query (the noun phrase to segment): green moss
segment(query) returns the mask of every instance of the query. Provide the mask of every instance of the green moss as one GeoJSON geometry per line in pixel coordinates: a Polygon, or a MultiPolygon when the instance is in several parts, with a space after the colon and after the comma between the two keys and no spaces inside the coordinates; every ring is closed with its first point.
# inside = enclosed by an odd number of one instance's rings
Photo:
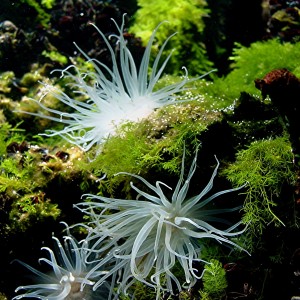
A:
{"type": "MultiPolygon", "coordinates": [[[[249,226],[248,234],[260,235],[267,224],[269,225],[272,223],[277,226],[284,225],[278,214],[281,212],[275,212],[276,206],[280,203],[281,191],[284,184],[294,184],[296,179],[293,161],[293,156],[290,143],[286,137],[279,137],[274,139],[256,141],[252,143],[247,149],[239,151],[236,156],[236,161],[223,171],[227,178],[232,182],[234,186],[240,186],[246,182],[247,184],[245,194],[246,198],[245,203],[243,208],[244,212],[243,222],[249,226]]],[[[283,200],[288,202],[288,199],[283,200]]]]}
{"type": "Polygon", "coordinates": [[[25,162],[26,166],[25,169],[21,162],[14,158],[6,158],[1,162],[0,167],[3,172],[0,177],[0,192],[4,192],[7,194],[11,195],[20,191],[30,192],[36,185],[34,181],[32,181],[34,174],[34,169],[29,160],[31,159],[26,158],[25,162]]]}
{"type": "Polygon", "coordinates": [[[44,194],[42,193],[30,194],[32,195],[27,194],[19,199],[13,203],[12,208],[9,214],[9,218],[11,221],[9,225],[12,230],[20,231],[24,232],[30,227],[34,224],[44,222],[48,219],[56,220],[60,216],[61,212],[56,203],[52,203],[49,199],[44,199],[44,194]]]}
{"type": "Polygon", "coordinates": [[[222,265],[219,261],[215,259],[211,259],[208,264],[205,265],[205,270],[204,274],[202,278],[203,284],[203,289],[204,290],[200,291],[200,295],[206,299],[220,299],[225,295],[225,291],[227,287],[226,273],[225,270],[222,265]]]}
{"type": "MultiPolygon", "coordinates": [[[[184,104],[171,105],[160,110],[154,113],[147,119],[137,124],[127,124],[122,127],[117,135],[110,137],[103,146],[100,154],[95,156],[94,160],[85,163],[81,163],[80,167],[98,176],[102,176],[105,172],[109,181],[111,190],[114,185],[123,180],[122,176],[113,176],[119,172],[126,172],[138,174],[146,176],[150,169],[156,172],[179,173],[184,143],[191,146],[189,149],[195,148],[199,143],[198,137],[206,130],[208,125],[220,118],[220,113],[213,111],[207,111],[201,107],[198,101],[191,101],[184,104]]],[[[87,153],[89,158],[91,153],[87,153]]]]}
{"type": "Polygon", "coordinates": [[[30,144],[25,141],[25,132],[6,123],[4,123],[0,130],[0,198],[5,199],[7,220],[0,220],[0,228],[3,226],[9,230],[20,231],[24,231],[35,223],[58,219],[61,213],[61,207],[65,207],[65,203],[60,203],[58,199],[48,199],[45,195],[50,184],[55,182],[56,186],[65,186],[72,185],[75,180],[85,181],[92,186],[92,180],[88,178],[88,174],[83,173],[75,167],[74,162],[82,159],[82,151],[76,147],[63,147],[57,148],[58,144],[54,149],[39,146],[36,144],[30,144]]]}
{"type": "Polygon", "coordinates": [[[282,43],[276,39],[266,41],[253,43],[248,47],[242,46],[237,44],[230,59],[232,60],[232,71],[225,77],[215,79],[214,84],[202,87],[202,93],[207,93],[215,98],[218,97],[222,99],[229,105],[236,99],[238,98],[241,92],[246,92],[259,97],[261,93],[258,89],[255,88],[254,80],[258,78],[263,78],[266,74],[272,70],[282,68],[286,68],[297,76],[300,76],[300,69],[299,65],[300,55],[300,42],[296,43],[282,43]]]}
{"type": "MultiPolygon", "coordinates": [[[[138,281],[136,281],[132,288],[133,297],[134,299],[147,300],[155,299],[156,297],[156,291],[152,288],[149,287],[142,283],[138,281]]],[[[130,296],[129,298],[125,298],[124,300],[131,299],[130,296]]],[[[123,299],[122,297],[121,299],[123,299]]]]}
{"type": "Polygon", "coordinates": [[[66,65],[68,61],[68,58],[65,56],[61,54],[57,51],[48,51],[44,50],[42,53],[43,56],[49,58],[51,61],[60,63],[62,65],[66,65]]]}
{"type": "Polygon", "coordinates": [[[8,71],[0,74],[0,92],[6,94],[11,92],[12,82],[12,81],[15,77],[15,76],[14,72],[10,71],[8,71]]]}
{"type": "Polygon", "coordinates": [[[41,2],[42,6],[48,9],[51,9],[54,5],[56,2],[56,0],[41,0],[41,2]]]}
{"type": "MultiPolygon", "coordinates": [[[[22,77],[20,81],[20,85],[26,87],[31,87],[35,85],[40,81],[43,80],[43,75],[42,77],[41,73],[39,69],[32,69],[31,72],[25,73],[22,77]]],[[[40,85],[39,86],[40,88],[40,85]]]]}
{"type": "Polygon", "coordinates": [[[154,1],[150,2],[146,0],[138,0],[138,6],[140,7],[136,13],[133,27],[132,25],[129,31],[142,38],[144,43],[147,43],[154,29],[161,22],[168,20],[159,29],[156,35],[157,41],[153,48],[156,49],[164,43],[169,36],[175,32],[178,32],[169,42],[168,49],[165,53],[166,56],[172,51],[172,56],[168,69],[172,73],[178,73],[184,65],[191,74],[200,74],[209,71],[213,64],[207,59],[205,47],[202,42],[202,35],[204,27],[203,17],[208,15],[207,4],[205,0],[179,0],[181,1],[164,0],[154,1]]]}
{"type": "Polygon", "coordinates": [[[57,204],[52,203],[48,198],[48,200],[44,199],[44,194],[42,193],[30,194],[32,195],[27,194],[23,197],[18,199],[18,201],[15,201],[10,212],[9,217],[11,221],[10,226],[12,230],[22,231],[24,232],[29,227],[36,223],[41,223],[49,219],[56,220],[60,216],[61,212],[57,204]]]}
{"type": "Polygon", "coordinates": [[[200,297],[200,299],[203,300],[212,300],[212,299],[209,294],[209,293],[203,290],[201,290],[199,291],[200,297]]]}

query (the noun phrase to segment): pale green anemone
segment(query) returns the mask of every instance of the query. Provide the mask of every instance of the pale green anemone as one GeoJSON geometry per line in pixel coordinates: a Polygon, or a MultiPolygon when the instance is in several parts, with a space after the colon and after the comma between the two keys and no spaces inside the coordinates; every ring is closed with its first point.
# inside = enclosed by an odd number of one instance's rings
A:
{"type": "MultiPolygon", "coordinates": [[[[187,197],[191,180],[196,170],[197,153],[192,163],[186,179],[184,180],[184,153],[183,157],[180,177],[171,197],[168,198],[163,190],[165,188],[172,190],[169,186],[160,181],[153,185],[140,176],[123,172],[116,175],[125,174],[140,180],[152,194],[143,191],[131,183],[131,187],[138,193],[138,198],[134,200],[116,199],[92,195],[85,195],[88,201],[75,206],[92,218],[90,233],[86,240],[93,241],[92,253],[103,252],[100,246],[104,239],[108,238],[112,249],[107,256],[107,260],[115,258],[114,272],[119,271],[120,277],[120,290],[125,292],[135,279],[157,289],[158,296],[161,289],[171,293],[182,290],[182,287],[192,288],[196,281],[202,277],[202,273],[196,268],[197,262],[206,262],[201,259],[201,239],[212,239],[246,251],[230,239],[243,233],[246,229],[236,230],[242,222],[238,222],[232,226],[224,229],[224,224],[228,224],[228,221],[216,215],[230,213],[241,207],[218,209],[207,206],[219,196],[238,190],[239,188],[224,190],[204,198],[211,189],[219,166],[218,162],[208,183],[200,193],[192,197],[187,197]],[[174,265],[181,266],[185,276],[185,282],[181,282],[174,273],[174,265]],[[212,225],[223,223],[220,229],[212,225]]],[[[106,261],[103,260],[92,270],[87,275],[87,279],[106,261]]],[[[92,287],[95,289],[102,284],[102,278],[92,287]]]]}
{"type": "Polygon", "coordinates": [[[124,36],[125,16],[120,27],[113,21],[119,34],[110,36],[117,39],[118,49],[117,54],[104,34],[94,25],[107,46],[111,56],[112,66],[110,67],[103,63],[89,57],[77,46],[79,50],[89,62],[93,64],[95,72],[83,72],[74,65],[72,65],[61,71],[61,76],[67,77],[74,82],[71,86],[75,93],[85,96],[87,100],[83,102],[72,98],[65,93],[50,85],[44,84],[46,93],[50,93],[73,110],[73,112],[65,112],[45,107],[42,103],[42,99],[34,101],[42,108],[47,110],[51,115],[45,115],[41,113],[26,113],[62,123],[66,125],[61,131],[50,130],[44,135],[49,136],[58,135],[87,151],[94,145],[100,145],[109,136],[115,133],[120,124],[130,121],[136,122],[150,115],[154,110],[166,105],[173,104],[178,97],[178,93],[185,90],[186,83],[202,78],[188,79],[187,71],[184,67],[185,74],[180,82],[166,86],[160,89],[154,89],[162,74],[171,56],[171,54],[161,63],[163,52],[171,36],[166,40],[159,50],[152,65],[149,66],[151,59],[151,49],[159,26],[154,30],[145,50],[139,68],[138,68],[130,51],[127,46],[127,42],[124,36]],[[91,80],[95,84],[90,84],[91,80]]]}

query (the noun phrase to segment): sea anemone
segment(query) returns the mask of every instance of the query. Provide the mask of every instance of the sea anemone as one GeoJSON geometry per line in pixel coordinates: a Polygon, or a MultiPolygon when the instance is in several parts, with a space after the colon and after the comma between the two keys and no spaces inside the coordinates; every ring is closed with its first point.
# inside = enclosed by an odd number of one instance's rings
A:
{"type": "Polygon", "coordinates": [[[137,67],[123,34],[125,22],[125,14],[120,28],[112,18],[117,29],[118,35],[111,35],[109,39],[113,38],[117,39],[118,50],[116,54],[109,41],[104,34],[94,25],[107,46],[111,56],[112,68],[99,61],[91,58],[77,46],[76,46],[86,59],[93,65],[95,72],[82,72],[74,64],[63,70],[54,70],[61,72],[61,76],[67,77],[72,81],[71,87],[75,93],[85,96],[86,101],[77,101],[55,87],[50,85],[44,84],[46,92],[52,94],[63,103],[71,108],[74,112],[64,112],[49,108],[41,103],[43,96],[39,101],[32,99],[43,109],[47,110],[52,115],[46,115],[42,113],[22,112],[59,122],[66,125],[61,131],[49,130],[43,135],[50,136],[60,136],[87,151],[94,145],[101,145],[109,135],[113,135],[121,124],[128,121],[135,122],[144,118],[160,107],[171,104],[178,98],[178,93],[186,89],[185,84],[203,77],[188,79],[188,74],[186,68],[182,81],[159,89],[155,88],[170,58],[171,54],[161,63],[162,54],[169,40],[173,35],[169,36],[159,50],[150,68],[151,50],[156,33],[160,25],[155,29],[145,49],[139,68],[137,67]]]}
{"type": "Polygon", "coordinates": [[[64,236],[64,247],[56,237],[53,237],[54,240],[58,249],[57,253],[55,255],[54,251],[47,247],[43,247],[42,250],[46,250],[50,256],[50,260],[46,258],[40,258],[38,262],[43,262],[50,266],[53,269],[48,273],[43,273],[25,263],[18,260],[17,261],[34,273],[35,284],[29,285],[19,286],[16,290],[17,293],[21,290],[26,290],[26,293],[15,296],[13,299],[32,298],[47,300],[80,299],[80,300],[85,299],[87,300],[98,299],[106,300],[110,298],[112,294],[112,289],[106,280],[104,281],[102,286],[95,293],[91,288],[98,279],[107,273],[107,271],[98,270],[87,280],[86,275],[93,266],[94,265],[86,263],[86,259],[88,251],[88,244],[84,240],[79,243],[68,232],[68,236],[64,236]],[[84,283],[85,288],[83,291],[82,287],[84,283]]]}
{"type": "MultiPolygon", "coordinates": [[[[184,286],[190,288],[195,284],[196,280],[202,278],[202,272],[195,267],[200,262],[206,263],[201,257],[201,239],[208,238],[227,244],[246,251],[230,239],[243,233],[245,229],[237,230],[241,221],[228,228],[219,229],[211,224],[218,223],[229,224],[226,220],[215,215],[223,213],[231,213],[240,207],[219,209],[207,207],[210,203],[218,197],[241,188],[230,189],[221,191],[209,196],[205,197],[212,187],[219,166],[218,162],[208,183],[200,193],[192,197],[187,197],[191,180],[196,170],[197,152],[186,177],[184,181],[184,167],[185,151],[184,151],[181,168],[180,178],[170,198],[165,195],[163,188],[172,189],[159,180],[153,185],[138,175],[122,172],[115,175],[125,174],[138,179],[153,193],[151,194],[141,190],[131,182],[131,186],[138,194],[138,198],[134,200],[114,199],[92,195],[85,195],[88,201],[75,205],[84,213],[90,215],[92,219],[90,235],[86,238],[94,243],[90,253],[97,252],[97,248],[105,238],[109,236],[112,249],[109,255],[118,259],[120,273],[124,271],[120,284],[123,293],[132,283],[132,278],[157,289],[158,296],[162,289],[172,293],[176,291],[181,291],[184,286]],[[182,284],[173,271],[176,264],[183,270],[186,284],[182,284]]],[[[102,283],[101,279],[93,286],[94,290],[102,283]]],[[[92,270],[86,275],[87,279],[94,274],[92,270]]],[[[97,267],[101,267],[101,261],[97,267]]]]}

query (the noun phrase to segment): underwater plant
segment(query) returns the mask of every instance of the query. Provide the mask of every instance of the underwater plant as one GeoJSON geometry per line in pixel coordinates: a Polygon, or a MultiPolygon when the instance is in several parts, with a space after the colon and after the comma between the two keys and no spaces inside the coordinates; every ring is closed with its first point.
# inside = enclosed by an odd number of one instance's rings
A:
{"type": "MultiPolygon", "coordinates": [[[[103,252],[99,247],[105,239],[109,238],[111,249],[106,259],[114,257],[116,262],[114,270],[122,274],[118,281],[120,285],[119,290],[125,293],[135,279],[157,289],[157,299],[162,289],[174,294],[177,290],[181,291],[183,286],[174,271],[175,264],[182,269],[188,288],[192,287],[198,279],[202,278],[202,272],[197,269],[196,265],[202,262],[206,263],[200,256],[201,249],[200,239],[206,238],[213,239],[221,243],[225,243],[240,249],[246,251],[230,239],[243,233],[245,229],[237,231],[240,221],[228,228],[219,229],[211,224],[218,223],[229,224],[226,220],[216,215],[235,211],[240,207],[220,209],[208,207],[216,197],[238,190],[242,187],[220,191],[205,198],[213,186],[213,182],[219,166],[218,162],[208,183],[200,193],[192,197],[187,197],[191,180],[196,170],[197,152],[194,158],[186,179],[184,179],[185,157],[184,149],[180,177],[171,198],[167,197],[162,188],[172,189],[160,180],[154,186],[139,175],[122,172],[115,175],[129,175],[141,181],[153,194],[142,191],[131,182],[131,186],[138,194],[137,200],[116,199],[88,194],[84,195],[88,201],[77,204],[76,207],[91,218],[89,234],[86,241],[93,242],[91,253],[103,252]]],[[[105,261],[105,259],[87,274],[87,280],[105,261]]],[[[92,287],[95,289],[102,284],[103,277],[92,287]]]]}
{"type": "Polygon", "coordinates": [[[69,78],[72,82],[71,87],[75,93],[85,97],[86,101],[80,101],[72,98],[53,86],[45,84],[46,94],[50,93],[73,110],[73,112],[65,112],[46,107],[39,101],[31,99],[52,114],[51,117],[40,112],[36,113],[22,111],[22,112],[59,122],[66,125],[61,131],[49,130],[43,135],[50,136],[60,136],[87,151],[94,145],[100,145],[109,135],[113,135],[119,125],[127,121],[136,122],[146,117],[156,109],[173,103],[178,97],[178,93],[186,89],[185,84],[200,78],[188,79],[188,73],[186,69],[183,81],[155,90],[156,83],[160,78],[170,58],[171,54],[161,63],[161,56],[169,40],[174,34],[169,36],[159,50],[149,73],[149,67],[152,45],[157,31],[160,25],[154,30],[143,55],[139,68],[138,69],[124,37],[125,14],[120,28],[112,18],[119,35],[111,35],[109,39],[116,38],[117,54],[103,33],[94,25],[107,46],[111,56],[112,64],[111,68],[99,61],[91,58],[77,46],[78,49],[93,66],[95,71],[82,72],[76,66],[72,65],[61,71],[61,76],[69,78]],[[91,80],[95,84],[90,84],[91,80]]]}
{"type": "Polygon", "coordinates": [[[108,300],[111,294],[111,290],[108,282],[103,282],[103,285],[95,293],[91,288],[100,276],[104,275],[107,271],[101,270],[96,271],[88,280],[85,276],[94,265],[86,263],[86,259],[88,252],[88,245],[85,240],[79,242],[68,233],[68,235],[64,237],[64,247],[56,237],[52,237],[56,243],[58,250],[55,254],[52,249],[45,247],[41,249],[49,252],[50,260],[46,258],[40,258],[38,262],[43,262],[50,266],[53,270],[49,273],[44,273],[39,271],[25,263],[18,260],[16,260],[35,274],[35,284],[20,286],[16,289],[17,293],[21,290],[26,290],[26,293],[15,296],[13,299],[32,298],[47,300],[80,299],[97,299],[108,300]],[[81,288],[83,282],[86,287],[83,291],[81,288]]]}
{"type": "Polygon", "coordinates": [[[261,236],[265,228],[273,224],[276,226],[285,226],[284,222],[280,219],[286,218],[282,212],[280,205],[282,196],[287,203],[288,195],[280,196],[286,184],[293,186],[296,181],[296,177],[294,169],[293,156],[291,143],[286,136],[270,139],[258,140],[251,143],[248,147],[237,152],[236,157],[236,161],[230,165],[222,173],[232,182],[233,186],[238,186],[243,182],[247,181],[246,196],[243,209],[244,211],[243,222],[248,225],[249,230],[246,232],[250,236],[261,236]]]}
{"type": "MultiPolygon", "coordinates": [[[[205,264],[205,271],[202,279],[203,281],[203,288],[200,292],[200,297],[203,294],[208,294],[212,297],[208,299],[221,299],[224,297],[225,291],[228,285],[227,283],[226,276],[226,271],[221,262],[215,259],[211,259],[209,264],[205,264]]],[[[200,298],[203,299],[202,297],[200,298]]]]}

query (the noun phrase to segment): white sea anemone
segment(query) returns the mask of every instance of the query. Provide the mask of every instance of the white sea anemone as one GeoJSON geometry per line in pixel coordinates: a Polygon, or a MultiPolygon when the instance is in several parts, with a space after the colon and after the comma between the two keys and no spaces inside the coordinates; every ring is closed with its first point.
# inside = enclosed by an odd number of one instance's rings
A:
{"type": "MultiPolygon", "coordinates": [[[[201,193],[192,197],[187,197],[191,179],[196,170],[197,153],[192,163],[186,179],[184,180],[184,152],[180,177],[170,199],[165,195],[163,188],[172,189],[159,180],[154,186],[140,176],[123,172],[116,175],[124,174],[135,177],[141,181],[153,194],[141,190],[131,182],[131,186],[138,194],[138,198],[134,200],[112,199],[101,196],[86,195],[89,201],[76,205],[80,210],[89,215],[94,220],[91,224],[94,228],[87,239],[95,242],[90,253],[97,252],[97,248],[105,238],[109,236],[112,249],[109,255],[118,259],[119,271],[124,273],[120,281],[121,290],[125,291],[132,283],[133,278],[157,289],[158,293],[162,289],[173,293],[177,290],[181,290],[184,286],[190,288],[195,284],[196,280],[201,278],[202,274],[195,266],[197,262],[204,262],[201,258],[201,239],[206,238],[215,240],[221,243],[225,243],[243,250],[240,246],[233,242],[230,238],[240,235],[245,229],[237,230],[241,221],[228,228],[219,229],[211,224],[224,223],[229,223],[224,219],[215,215],[232,212],[238,208],[217,209],[207,207],[211,202],[221,195],[238,190],[238,188],[220,191],[204,199],[213,186],[213,182],[218,170],[219,162],[218,162],[208,183],[201,193]],[[181,282],[174,274],[174,265],[181,266],[185,276],[185,283],[181,282]]],[[[90,271],[87,275],[87,279],[94,272],[90,271]]],[[[101,280],[92,287],[96,289],[101,280]]],[[[97,267],[101,266],[101,261],[97,267]]]]}
{"type": "Polygon", "coordinates": [[[173,35],[168,38],[159,50],[151,68],[149,66],[151,54],[151,50],[156,33],[160,25],[154,30],[145,50],[138,69],[123,34],[125,22],[124,17],[120,28],[112,18],[119,34],[109,36],[117,39],[118,48],[117,55],[105,35],[94,25],[107,46],[111,56],[112,64],[111,68],[103,63],[89,57],[78,47],[79,51],[92,63],[96,72],[83,73],[76,66],[72,65],[61,71],[61,76],[67,77],[73,81],[72,87],[75,93],[86,96],[87,102],[79,101],[70,97],[65,93],[52,86],[45,84],[46,93],[50,93],[73,110],[73,112],[64,112],[49,108],[43,105],[41,101],[33,100],[43,108],[50,112],[50,116],[39,113],[27,113],[62,123],[66,125],[61,131],[50,130],[44,135],[49,136],[58,135],[87,151],[94,145],[100,145],[109,135],[113,135],[120,124],[129,121],[136,122],[146,117],[157,108],[174,103],[179,93],[185,89],[185,83],[201,78],[188,79],[186,68],[182,81],[157,90],[155,88],[170,58],[171,54],[161,63],[162,54],[169,40],[173,35]],[[95,84],[90,84],[91,80],[95,84]]]}
{"type": "Polygon", "coordinates": [[[16,291],[26,290],[26,293],[15,296],[13,299],[32,298],[47,300],[61,300],[65,299],[80,300],[86,299],[87,300],[97,299],[108,300],[112,293],[112,290],[106,280],[103,284],[96,292],[93,292],[92,287],[96,281],[107,273],[107,271],[99,270],[95,271],[91,277],[87,280],[86,275],[93,266],[92,264],[87,264],[86,261],[88,244],[84,241],[79,243],[69,234],[64,237],[64,247],[56,237],[52,237],[56,243],[58,250],[56,253],[48,247],[43,247],[42,250],[46,250],[50,256],[50,260],[46,258],[40,258],[38,262],[43,262],[50,266],[53,269],[47,273],[43,273],[23,262],[16,260],[34,273],[35,284],[29,285],[19,286],[16,291]],[[82,290],[82,285],[86,286],[84,290],[82,290]]]}

